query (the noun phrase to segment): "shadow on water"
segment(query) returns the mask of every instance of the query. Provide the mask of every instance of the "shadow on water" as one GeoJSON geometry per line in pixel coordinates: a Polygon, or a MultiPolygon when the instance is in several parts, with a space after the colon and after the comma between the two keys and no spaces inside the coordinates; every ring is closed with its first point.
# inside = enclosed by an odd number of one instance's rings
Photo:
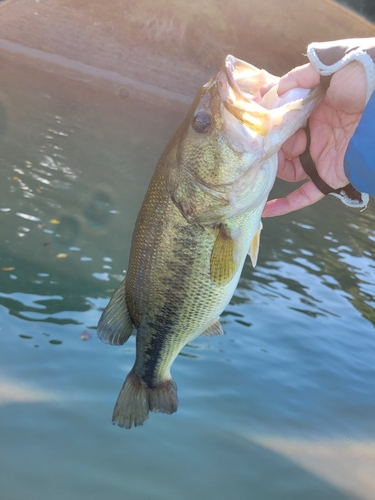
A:
{"type": "MultiPolygon", "coordinates": [[[[133,225],[158,157],[188,108],[195,92],[212,76],[227,51],[279,75],[303,61],[303,53],[309,41],[359,36],[375,36],[374,26],[333,2],[302,0],[298,13],[292,0],[189,2],[115,2],[110,8],[101,1],[22,2],[15,0],[0,3],[0,145],[0,497],[9,500],[124,497],[134,499],[214,498],[295,500],[372,499],[375,494],[373,471],[375,460],[373,417],[375,411],[374,326],[374,207],[360,213],[342,207],[338,200],[328,197],[316,206],[282,218],[265,221],[257,269],[246,263],[238,289],[222,317],[225,336],[197,339],[185,347],[172,369],[179,387],[179,409],[177,415],[152,415],[144,427],[126,433],[110,425],[111,410],[123,379],[134,362],[135,338],[115,350],[97,341],[95,329],[100,314],[123,277],[128,257],[133,225]]],[[[288,187],[279,181],[272,194],[284,194],[288,187]]]]}
{"type": "MultiPolygon", "coordinates": [[[[9,450],[6,462],[0,460],[2,466],[18,469],[18,482],[12,483],[8,475],[2,482],[2,491],[15,493],[11,498],[28,498],[29,492],[38,490],[39,484],[43,483],[43,496],[59,500],[70,496],[89,497],[95,500],[102,499],[104,495],[119,496],[125,493],[128,498],[146,499],[151,498],[172,500],[177,497],[185,500],[199,496],[204,492],[210,498],[224,499],[230,497],[236,498],[282,500],[302,498],[313,500],[317,498],[335,500],[352,500],[356,497],[330,485],[294,462],[250,440],[246,440],[227,432],[219,432],[211,426],[202,425],[195,431],[185,418],[185,429],[176,442],[159,437],[160,425],[154,429],[155,435],[126,436],[125,440],[128,450],[134,450],[132,460],[124,471],[124,445],[113,433],[104,435],[97,421],[91,425],[91,432],[95,432],[97,439],[81,425],[86,419],[86,410],[103,414],[98,405],[83,405],[76,402],[74,410],[68,413],[62,404],[55,406],[35,403],[27,405],[27,412],[32,423],[42,417],[48,421],[48,444],[47,433],[35,433],[35,429],[26,429],[23,436],[24,448],[23,461],[30,465],[26,468],[20,467],[19,456],[10,443],[18,436],[18,426],[23,424],[17,411],[3,439],[4,447],[9,450]],[[103,474],[102,460],[107,455],[98,446],[99,441],[105,443],[105,447],[111,449],[112,466],[103,474]],[[164,453],[163,459],[151,458],[148,447],[151,438],[155,449],[161,449],[164,453]],[[140,463],[147,472],[146,478],[138,473],[140,463]],[[216,457],[212,464],[205,462],[207,456],[216,457]],[[56,474],[56,464],[59,464],[60,473],[56,474]],[[34,460],[36,450],[38,454],[38,462],[34,460]],[[75,436],[75,444],[72,443],[71,435],[75,436]],[[192,452],[194,460],[187,458],[192,452]],[[172,470],[174,477],[170,477],[172,470]],[[160,485],[161,478],[164,484],[160,485]]],[[[15,407],[9,406],[2,411],[11,419],[15,407]]],[[[172,423],[171,430],[173,436],[176,429],[172,423]]]]}

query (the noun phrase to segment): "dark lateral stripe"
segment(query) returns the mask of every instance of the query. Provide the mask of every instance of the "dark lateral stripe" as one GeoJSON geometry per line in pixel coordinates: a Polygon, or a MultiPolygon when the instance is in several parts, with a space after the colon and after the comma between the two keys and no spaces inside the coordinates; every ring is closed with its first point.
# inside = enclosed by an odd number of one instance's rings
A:
{"type": "Polygon", "coordinates": [[[160,285],[164,291],[164,305],[161,309],[143,328],[143,334],[152,338],[147,340],[148,347],[145,352],[145,359],[142,372],[142,379],[146,382],[149,387],[153,387],[155,380],[155,374],[169,343],[173,343],[173,335],[176,330],[176,326],[179,319],[179,313],[184,306],[184,303],[189,292],[189,282],[191,279],[191,270],[195,259],[197,242],[195,234],[191,227],[186,227],[184,235],[175,242],[175,260],[171,261],[167,263],[169,270],[168,276],[160,277],[160,284],[155,284],[155,286],[160,285]]]}

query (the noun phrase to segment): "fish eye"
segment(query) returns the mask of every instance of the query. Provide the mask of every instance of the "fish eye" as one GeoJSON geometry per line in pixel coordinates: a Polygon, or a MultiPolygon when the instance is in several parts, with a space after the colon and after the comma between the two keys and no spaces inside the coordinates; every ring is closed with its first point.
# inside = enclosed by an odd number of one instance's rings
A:
{"type": "Polygon", "coordinates": [[[208,132],[211,126],[211,119],[210,115],[206,112],[202,112],[197,114],[194,118],[192,126],[197,133],[204,133],[208,132]]]}

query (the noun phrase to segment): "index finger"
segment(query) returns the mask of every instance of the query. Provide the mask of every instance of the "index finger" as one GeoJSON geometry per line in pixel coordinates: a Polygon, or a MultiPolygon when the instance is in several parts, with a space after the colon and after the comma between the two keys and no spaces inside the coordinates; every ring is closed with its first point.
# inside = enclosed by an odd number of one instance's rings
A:
{"type": "Polygon", "coordinates": [[[261,217],[271,217],[283,215],[293,212],[311,205],[322,199],[325,195],[319,191],[312,181],[308,181],[291,193],[285,197],[268,201],[266,204],[261,217]]]}
{"type": "Polygon", "coordinates": [[[278,88],[277,92],[279,96],[287,91],[298,87],[310,89],[316,86],[320,83],[320,75],[316,69],[309,63],[305,64],[305,65],[297,67],[293,69],[285,75],[281,77],[278,83],[278,88]]]}

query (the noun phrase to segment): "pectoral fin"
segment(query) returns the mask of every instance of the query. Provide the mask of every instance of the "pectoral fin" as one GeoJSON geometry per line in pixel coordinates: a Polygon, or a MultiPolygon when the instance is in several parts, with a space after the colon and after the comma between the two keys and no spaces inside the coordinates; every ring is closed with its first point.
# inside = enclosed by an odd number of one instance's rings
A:
{"type": "Polygon", "coordinates": [[[223,285],[229,283],[236,273],[240,264],[241,254],[240,241],[239,237],[234,237],[226,227],[221,224],[219,228],[215,243],[211,254],[210,265],[210,276],[212,281],[218,284],[223,285]]]}
{"type": "Polygon", "coordinates": [[[115,292],[99,320],[97,332],[100,339],[108,344],[117,345],[122,345],[128,340],[133,330],[133,325],[125,301],[125,279],[123,281],[115,292]]]}
{"type": "Polygon", "coordinates": [[[260,241],[260,234],[263,226],[261,221],[259,225],[257,232],[255,234],[250,247],[248,254],[250,257],[253,267],[257,266],[256,265],[259,251],[260,241]]]}
{"type": "Polygon", "coordinates": [[[200,335],[202,336],[206,336],[223,335],[224,333],[222,329],[222,327],[220,323],[219,318],[216,318],[212,324],[200,335]]]}

